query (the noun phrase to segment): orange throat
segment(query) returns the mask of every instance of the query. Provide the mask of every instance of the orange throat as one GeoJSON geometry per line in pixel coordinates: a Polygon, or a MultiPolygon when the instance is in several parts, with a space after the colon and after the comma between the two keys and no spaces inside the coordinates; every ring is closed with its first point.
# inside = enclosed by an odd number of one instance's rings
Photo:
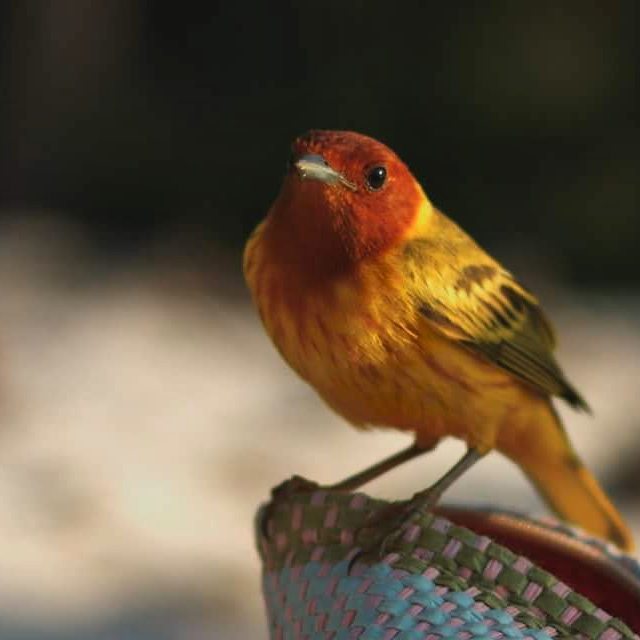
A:
{"type": "Polygon", "coordinates": [[[295,176],[288,176],[268,215],[264,233],[266,255],[286,268],[289,276],[303,279],[305,286],[317,285],[353,273],[361,262],[375,258],[402,242],[418,226],[422,224],[428,202],[417,183],[407,190],[402,200],[391,202],[392,211],[372,209],[367,194],[346,193],[319,183],[301,181],[295,176]]]}

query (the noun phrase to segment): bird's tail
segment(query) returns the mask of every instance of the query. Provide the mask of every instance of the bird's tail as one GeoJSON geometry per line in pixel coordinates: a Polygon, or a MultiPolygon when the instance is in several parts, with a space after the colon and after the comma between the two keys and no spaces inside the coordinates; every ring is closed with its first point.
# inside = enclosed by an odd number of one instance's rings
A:
{"type": "Polygon", "coordinates": [[[504,451],[517,462],[536,486],[554,512],[563,519],[580,527],[589,532],[612,542],[625,551],[632,551],[635,545],[630,530],[595,478],[583,464],[571,446],[561,422],[554,409],[550,406],[542,423],[535,424],[536,439],[530,446],[520,446],[516,456],[514,451],[504,451]]]}

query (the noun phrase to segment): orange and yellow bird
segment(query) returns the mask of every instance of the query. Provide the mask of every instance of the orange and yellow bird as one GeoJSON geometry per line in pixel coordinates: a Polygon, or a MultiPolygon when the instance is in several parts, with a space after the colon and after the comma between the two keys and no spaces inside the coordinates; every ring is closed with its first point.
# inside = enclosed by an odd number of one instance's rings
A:
{"type": "Polygon", "coordinates": [[[463,439],[467,453],[437,483],[413,496],[412,505],[418,510],[430,507],[457,478],[488,452],[496,448],[520,466],[559,516],[628,550],[634,548],[630,531],[599,485],[577,456],[550,401],[556,395],[578,409],[589,408],[565,377],[553,355],[554,333],[535,296],[431,203],[409,169],[390,148],[372,138],[352,132],[313,130],[293,141],[290,166],[280,192],[264,220],[249,238],[244,255],[244,274],[265,327],[284,359],[337,412],[356,427],[383,426],[410,432],[415,436],[413,445],[330,488],[350,491],[401,463],[430,450],[446,435],[463,439]]]}

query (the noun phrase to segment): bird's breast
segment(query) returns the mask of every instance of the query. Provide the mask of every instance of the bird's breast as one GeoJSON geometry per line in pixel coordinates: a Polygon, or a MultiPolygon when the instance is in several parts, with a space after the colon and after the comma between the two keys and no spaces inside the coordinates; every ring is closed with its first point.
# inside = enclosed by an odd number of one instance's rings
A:
{"type": "Polygon", "coordinates": [[[276,346],[290,365],[306,380],[321,390],[330,386],[343,385],[360,376],[375,376],[378,369],[389,366],[389,362],[415,335],[412,329],[412,310],[390,268],[359,269],[320,285],[306,282],[301,274],[293,273],[276,265],[264,265],[256,281],[256,301],[265,326],[276,346]]]}

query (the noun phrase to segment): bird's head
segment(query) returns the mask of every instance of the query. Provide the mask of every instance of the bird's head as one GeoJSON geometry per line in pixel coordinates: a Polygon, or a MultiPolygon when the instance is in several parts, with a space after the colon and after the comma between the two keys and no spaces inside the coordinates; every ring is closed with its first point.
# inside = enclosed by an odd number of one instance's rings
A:
{"type": "Polygon", "coordinates": [[[303,252],[315,254],[307,256],[311,260],[325,259],[336,263],[352,264],[388,249],[401,241],[412,227],[428,202],[421,188],[407,167],[393,151],[383,144],[367,136],[353,132],[313,130],[295,139],[293,143],[287,174],[273,209],[273,217],[278,218],[281,230],[290,234],[290,240],[303,252]]]}

